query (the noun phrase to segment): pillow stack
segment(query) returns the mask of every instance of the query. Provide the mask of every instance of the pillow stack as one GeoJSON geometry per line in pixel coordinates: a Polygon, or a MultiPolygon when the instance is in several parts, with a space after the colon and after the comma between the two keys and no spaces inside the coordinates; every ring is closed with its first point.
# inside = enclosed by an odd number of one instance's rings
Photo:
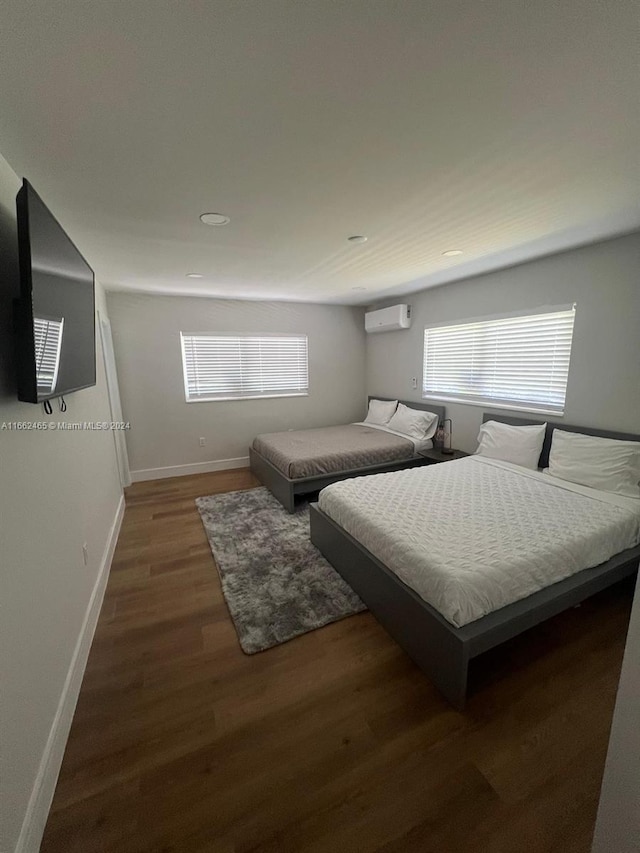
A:
{"type": "Polygon", "coordinates": [[[512,463],[533,470],[537,469],[544,441],[546,430],[546,423],[538,425],[514,426],[496,421],[488,421],[482,424],[478,437],[478,447],[475,454],[494,459],[512,463]]]}
{"type": "Polygon", "coordinates": [[[640,442],[611,439],[564,431],[555,428],[549,458],[549,467],[545,469],[545,473],[556,478],[627,497],[640,498],[640,442]]]}
{"type": "MultiPolygon", "coordinates": [[[[640,500],[640,442],[600,437],[566,431],[556,428],[553,432],[548,466],[543,473],[557,479],[640,500]]],[[[530,426],[514,426],[495,421],[488,421],[479,428],[477,455],[512,463],[533,470],[537,469],[545,437],[546,424],[530,426]]]]}
{"type": "Polygon", "coordinates": [[[426,411],[413,409],[395,400],[390,401],[370,399],[368,413],[363,423],[380,426],[384,426],[391,430],[401,433],[417,440],[423,440],[431,438],[435,433],[438,423],[438,414],[426,411]]]}
{"type": "Polygon", "coordinates": [[[401,403],[400,402],[395,413],[387,425],[388,428],[406,435],[418,440],[424,440],[430,438],[434,435],[437,428],[438,420],[438,416],[431,412],[413,409],[401,403]]]}

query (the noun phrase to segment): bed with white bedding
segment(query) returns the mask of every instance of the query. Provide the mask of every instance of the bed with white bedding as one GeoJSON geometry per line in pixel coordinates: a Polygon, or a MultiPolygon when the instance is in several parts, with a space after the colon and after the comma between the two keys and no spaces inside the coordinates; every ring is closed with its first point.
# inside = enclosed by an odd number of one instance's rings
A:
{"type": "MultiPolygon", "coordinates": [[[[456,707],[465,703],[468,660],[636,571],[640,555],[640,500],[564,481],[541,472],[492,459],[471,457],[428,467],[338,483],[323,490],[311,514],[311,540],[358,593],[379,620],[456,707]]],[[[549,424],[540,462],[546,467],[554,425],[549,424]]],[[[639,436],[628,436],[583,428],[585,433],[639,440],[639,436]]],[[[510,417],[509,424],[532,422],[510,417]]],[[[577,432],[581,429],[562,425],[561,429],[577,432]]]]}
{"type": "MultiPolygon", "coordinates": [[[[345,478],[424,465],[426,461],[419,453],[433,446],[431,434],[417,437],[399,431],[388,425],[363,422],[303,430],[293,430],[258,435],[249,450],[251,471],[274,495],[290,513],[294,511],[295,496],[317,491],[331,483],[345,478]]],[[[438,422],[444,418],[445,411],[443,406],[406,401],[406,408],[424,415],[429,412],[436,416],[433,426],[434,433],[438,422]]],[[[405,401],[395,401],[405,407],[405,401]]],[[[387,398],[368,398],[380,401],[387,398]]]]}
{"type": "Polygon", "coordinates": [[[640,544],[640,501],[563,481],[506,462],[474,456],[442,464],[337,483],[322,490],[318,507],[454,625],[460,627],[587,568],[601,564],[620,551],[640,544]]]}

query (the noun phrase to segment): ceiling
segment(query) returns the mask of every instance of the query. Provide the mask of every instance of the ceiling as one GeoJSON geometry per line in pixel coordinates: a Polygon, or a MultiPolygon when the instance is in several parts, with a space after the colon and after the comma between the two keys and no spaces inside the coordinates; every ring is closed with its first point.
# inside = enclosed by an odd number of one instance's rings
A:
{"type": "Polygon", "coordinates": [[[18,174],[28,177],[109,289],[360,304],[442,283],[640,228],[640,115],[639,6],[635,0],[210,0],[206,2],[159,0],[3,0],[0,39],[0,151],[18,174]],[[229,214],[232,223],[221,229],[201,224],[198,215],[209,210],[229,214]],[[367,243],[351,244],[348,235],[367,235],[367,243]],[[448,249],[463,249],[459,257],[442,256],[448,249]]]}

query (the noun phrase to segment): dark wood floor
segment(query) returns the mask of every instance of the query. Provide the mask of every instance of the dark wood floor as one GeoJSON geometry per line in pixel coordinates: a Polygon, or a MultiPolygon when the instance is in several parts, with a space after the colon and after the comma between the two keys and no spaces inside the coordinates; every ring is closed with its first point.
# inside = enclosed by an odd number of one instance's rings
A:
{"type": "Polygon", "coordinates": [[[472,674],[472,695],[465,713],[454,712],[368,613],[349,618],[251,658],[240,651],[223,599],[209,547],[193,499],[198,496],[256,485],[245,470],[136,484],[128,492],[123,526],[43,844],[42,853],[179,853],[370,853],[543,853],[588,853],[630,608],[631,586],[621,584],[481,658],[472,674]]]}

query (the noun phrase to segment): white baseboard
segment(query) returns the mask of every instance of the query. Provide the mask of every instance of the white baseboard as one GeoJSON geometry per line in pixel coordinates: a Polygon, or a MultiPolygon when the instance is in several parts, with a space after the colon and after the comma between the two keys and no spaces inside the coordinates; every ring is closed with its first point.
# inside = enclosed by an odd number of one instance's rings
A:
{"type": "Polygon", "coordinates": [[[17,844],[14,853],[35,853],[39,850],[55,789],[89,653],[100,611],[125,508],[124,494],[122,495],[109,533],[102,560],[69,668],[59,703],[42,757],[17,844]]]}
{"type": "Polygon", "coordinates": [[[249,456],[219,460],[148,469],[131,470],[131,481],[136,482],[159,479],[202,473],[207,473],[238,468],[244,468],[249,466],[249,456]]]}

